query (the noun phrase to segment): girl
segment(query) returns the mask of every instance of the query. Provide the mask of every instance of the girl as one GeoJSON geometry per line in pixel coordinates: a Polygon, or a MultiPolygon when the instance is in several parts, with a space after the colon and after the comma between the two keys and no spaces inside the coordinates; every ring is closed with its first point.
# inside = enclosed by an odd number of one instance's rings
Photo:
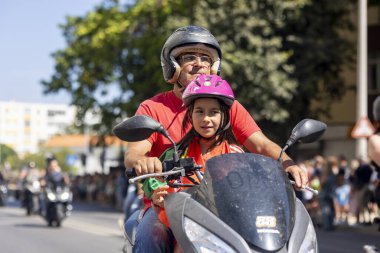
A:
{"type": "MultiPolygon", "coordinates": [[[[181,151],[182,157],[193,157],[196,164],[202,165],[201,171],[204,171],[205,164],[208,159],[215,156],[228,153],[242,153],[244,152],[239,146],[230,126],[230,116],[229,111],[235,99],[231,88],[227,82],[216,75],[200,75],[188,85],[183,94],[183,100],[187,109],[183,124],[183,129],[187,129],[187,125],[191,124],[191,129],[183,138],[177,148],[181,151]]],[[[153,191],[152,198],[153,206],[160,219],[165,225],[169,226],[164,210],[164,197],[168,194],[179,190],[166,185],[160,187],[153,191]]],[[[163,154],[161,158],[171,157],[172,150],[168,150],[163,154]]],[[[183,178],[182,183],[187,184],[191,184],[190,180],[183,178]]],[[[193,179],[197,180],[195,175],[193,179]]]]}

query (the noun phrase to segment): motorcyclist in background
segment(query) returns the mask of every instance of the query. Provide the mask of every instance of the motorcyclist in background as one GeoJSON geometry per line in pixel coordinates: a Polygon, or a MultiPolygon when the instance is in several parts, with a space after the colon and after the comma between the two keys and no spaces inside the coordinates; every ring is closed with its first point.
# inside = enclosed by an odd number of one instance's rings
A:
{"type": "Polygon", "coordinates": [[[23,191],[22,190],[23,196],[22,206],[26,206],[29,200],[30,196],[27,186],[29,184],[33,184],[34,181],[39,181],[40,179],[40,173],[36,167],[36,166],[35,162],[31,161],[31,163],[30,161],[21,172],[19,177],[21,182],[23,191]]]}
{"type": "MultiPolygon", "coordinates": [[[[27,214],[30,215],[32,211],[30,205],[29,207],[29,203],[31,203],[32,199],[31,200],[33,194],[37,194],[37,197],[40,193],[40,172],[37,168],[35,163],[33,162],[29,162],[22,174],[23,195],[24,197],[23,202],[23,206],[27,208],[27,214]]],[[[38,207],[33,207],[37,209],[38,211],[38,207]]]]}
{"type": "Polygon", "coordinates": [[[62,186],[67,186],[70,184],[70,180],[68,175],[66,173],[62,172],[62,170],[57,159],[55,158],[47,158],[47,162],[46,173],[42,181],[42,185],[44,186],[50,183],[51,183],[55,186],[53,187],[62,186]]]}
{"type": "MultiPolygon", "coordinates": [[[[49,187],[49,186],[55,189],[55,188],[59,186],[62,187],[69,186],[70,182],[70,180],[67,174],[62,172],[62,170],[57,159],[53,156],[48,156],[46,159],[46,168],[45,175],[42,177],[41,182],[41,186],[44,187],[49,187]]],[[[42,211],[44,211],[46,207],[45,204],[45,200],[43,197],[40,202],[41,210],[42,211]]]]}

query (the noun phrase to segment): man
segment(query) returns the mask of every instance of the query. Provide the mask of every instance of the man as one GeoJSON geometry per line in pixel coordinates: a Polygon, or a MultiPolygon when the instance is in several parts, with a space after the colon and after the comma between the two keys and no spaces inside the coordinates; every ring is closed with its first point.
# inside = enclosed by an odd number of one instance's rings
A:
{"type": "Polygon", "coordinates": [[[380,96],[378,96],[375,100],[373,104],[373,113],[375,128],[376,128],[375,133],[370,138],[369,136],[368,147],[368,155],[369,157],[376,166],[378,168],[380,168],[380,96]]]}
{"type": "MultiPolygon", "coordinates": [[[[178,29],[169,37],[163,47],[161,54],[161,63],[165,80],[174,85],[171,91],[161,93],[143,102],[138,109],[136,115],[148,115],[162,124],[176,143],[186,134],[182,130],[182,123],[186,110],[182,100],[182,93],[187,84],[201,74],[220,74],[222,54],[218,42],[208,30],[197,26],[187,26],[178,29]]],[[[251,152],[257,153],[277,159],[280,153],[281,148],[266,137],[249,114],[238,101],[234,101],[230,111],[231,125],[237,140],[251,152]]],[[[162,165],[158,158],[162,152],[172,145],[166,138],[159,134],[155,133],[146,140],[130,143],[129,142],[125,156],[125,168],[134,168],[138,175],[162,171],[162,165]]],[[[146,213],[138,228],[134,252],[166,252],[171,250],[172,233],[163,226],[159,226],[157,216],[150,208],[146,213]]],[[[297,187],[305,187],[307,182],[307,176],[285,153],[283,167],[294,177],[297,187]]]]}
{"type": "Polygon", "coordinates": [[[30,209],[28,209],[28,203],[30,203],[32,196],[33,192],[30,189],[30,188],[35,190],[37,195],[37,190],[39,190],[39,184],[34,189],[33,186],[35,182],[39,182],[40,178],[40,173],[36,167],[36,164],[33,162],[29,162],[25,169],[23,169],[20,175],[23,187],[23,195],[24,197],[23,202],[23,206],[27,207],[28,215],[30,214],[30,209]]]}
{"type": "MultiPolygon", "coordinates": [[[[369,136],[368,145],[368,155],[372,162],[371,163],[377,174],[377,185],[374,192],[374,198],[377,205],[380,210],[380,97],[378,95],[373,104],[373,115],[375,127],[376,129],[374,134],[370,137],[369,136]]],[[[377,217],[376,221],[379,225],[380,223],[380,217],[377,217]]],[[[380,225],[379,228],[380,230],[380,225]]]]}
{"type": "Polygon", "coordinates": [[[62,170],[57,159],[53,158],[47,158],[47,164],[46,173],[41,183],[44,186],[49,183],[51,183],[54,187],[59,186],[67,186],[70,184],[70,180],[68,175],[66,173],[62,172],[62,170]]]}

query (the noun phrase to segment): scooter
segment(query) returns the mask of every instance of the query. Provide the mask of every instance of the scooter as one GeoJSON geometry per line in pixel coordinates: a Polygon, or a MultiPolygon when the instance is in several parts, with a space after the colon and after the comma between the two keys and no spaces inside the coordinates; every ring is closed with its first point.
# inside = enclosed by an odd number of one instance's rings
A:
{"type": "Polygon", "coordinates": [[[35,180],[31,182],[30,181],[25,183],[25,202],[26,214],[29,215],[36,213],[38,213],[40,207],[39,206],[41,190],[41,185],[39,181],[35,180]]]}
{"type": "Polygon", "coordinates": [[[48,183],[45,187],[44,196],[41,202],[42,206],[41,214],[48,224],[49,227],[55,225],[58,227],[60,227],[63,220],[71,215],[72,208],[72,204],[71,206],[73,196],[68,186],[56,185],[52,183],[48,183]]]}
{"type": "MultiPolygon", "coordinates": [[[[187,190],[168,195],[165,199],[165,208],[173,234],[180,246],[188,252],[319,252],[316,235],[312,221],[301,201],[296,198],[294,190],[292,186],[293,182],[282,168],[282,155],[288,147],[297,142],[309,143],[318,139],[326,129],[326,125],[319,121],[308,119],[304,120],[297,124],[285,146],[282,150],[277,161],[261,155],[248,153],[238,154],[225,154],[207,160],[204,176],[200,171],[200,167],[195,164],[193,158],[179,158],[175,144],[161,124],[146,116],[135,116],[118,124],[113,130],[116,136],[125,141],[139,141],[147,138],[154,132],[161,133],[169,139],[174,147],[173,159],[163,161],[164,172],[143,175],[129,179],[130,183],[146,178],[159,176],[165,178],[167,182],[195,174],[200,182],[187,190]]],[[[124,251],[130,252],[134,244],[139,215],[136,211],[133,215],[136,220],[127,223],[125,228],[127,239],[124,251]]],[[[306,188],[316,194],[314,189],[306,188]]]]}

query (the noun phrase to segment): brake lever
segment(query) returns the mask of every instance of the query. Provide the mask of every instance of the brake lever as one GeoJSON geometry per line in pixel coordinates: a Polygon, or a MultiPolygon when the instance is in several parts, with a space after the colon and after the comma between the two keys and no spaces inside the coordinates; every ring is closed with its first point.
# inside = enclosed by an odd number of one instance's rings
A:
{"type": "MultiPolygon", "coordinates": [[[[311,188],[309,186],[305,186],[305,188],[304,189],[309,191],[313,193],[314,195],[318,195],[320,193],[318,191],[311,188]]],[[[289,180],[291,184],[295,185],[295,181],[291,180],[289,180]]]]}
{"type": "Polygon", "coordinates": [[[154,173],[146,174],[129,179],[129,183],[133,184],[134,183],[137,181],[148,178],[155,177],[162,177],[176,174],[180,173],[182,174],[184,173],[184,169],[177,169],[179,170],[174,170],[166,172],[156,173],[154,173]]]}

